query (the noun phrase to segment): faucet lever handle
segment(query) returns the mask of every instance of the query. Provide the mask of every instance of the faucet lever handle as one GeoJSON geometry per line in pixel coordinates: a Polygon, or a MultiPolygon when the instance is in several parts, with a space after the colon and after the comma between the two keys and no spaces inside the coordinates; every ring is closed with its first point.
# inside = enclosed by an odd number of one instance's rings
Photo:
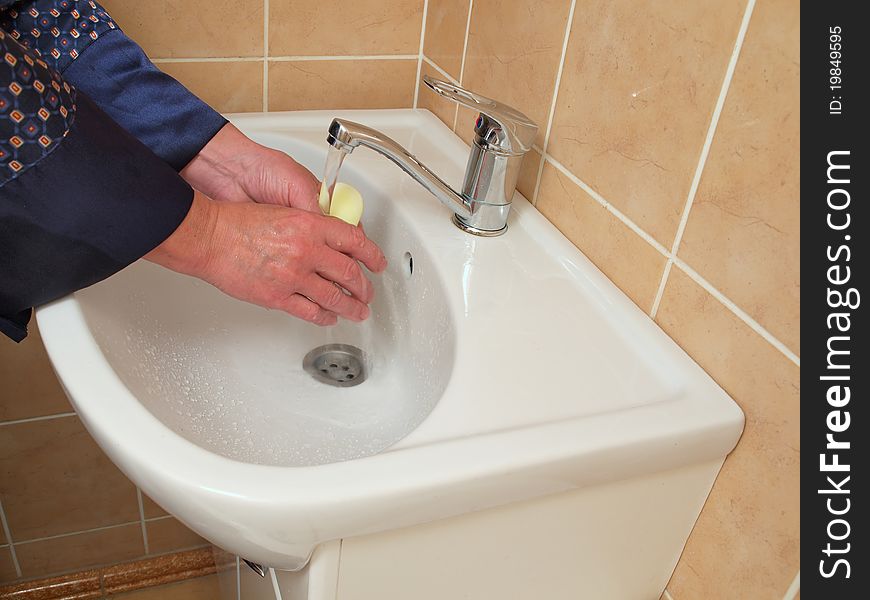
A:
{"type": "Polygon", "coordinates": [[[478,111],[480,114],[475,125],[475,132],[488,147],[499,153],[510,155],[523,155],[531,148],[538,129],[537,125],[523,113],[505,104],[444,81],[427,76],[423,76],[423,82],[436,93],[457,103],[478,111]]]}

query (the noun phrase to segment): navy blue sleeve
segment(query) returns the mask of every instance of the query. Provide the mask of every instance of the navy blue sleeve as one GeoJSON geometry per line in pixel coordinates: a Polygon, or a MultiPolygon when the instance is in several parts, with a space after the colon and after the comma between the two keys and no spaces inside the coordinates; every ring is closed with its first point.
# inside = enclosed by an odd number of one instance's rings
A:
{"type": "Polygon", "coordinates": [[[64,72],[65,79],[87,94],[112,118],[178,171],[190,162],[195,156],[228,121],[171,77],[156,68],[137,45],[119,31],[104,35],[90,50],[79,57],[64,72]]]}
{"type": "Polygon", "coordinates": [[[0,331],[18,341],[26,336],[31,309],[102,280],[147,254],[169,236],[183,220],[190,208],[194,192],[175,171],[113,121],[82,93],[77,93],[75,121],[55,149],[37,162],[0,186],[0,331]]]}
{"type": "Polygon", "coordinates": [[[181,170],[226,123],[225,119],[178,82],[155,67],[137,44],[125,35],[101,6],[92,0],[30,0],[15,2],[6,10],[0,9],[0,26],[22,45],[32,49],[53,68],[62,73],[65,80],[87,94],[107,114],[176,170],[181,170]]]}

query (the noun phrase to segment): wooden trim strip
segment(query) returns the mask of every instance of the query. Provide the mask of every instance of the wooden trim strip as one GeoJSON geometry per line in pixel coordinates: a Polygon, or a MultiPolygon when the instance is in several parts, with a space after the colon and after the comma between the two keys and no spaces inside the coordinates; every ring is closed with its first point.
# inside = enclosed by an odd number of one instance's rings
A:
{"type": "Polygon", "coordinates": [[[0,587],[0,599],[19,600],[93,600],[105,598],[113,595],[209,575],[236,563],[231,555],[220,555],[217,564],[211,547],[189,550],[125,563],[53,577],[28,581],[0,587]]]}

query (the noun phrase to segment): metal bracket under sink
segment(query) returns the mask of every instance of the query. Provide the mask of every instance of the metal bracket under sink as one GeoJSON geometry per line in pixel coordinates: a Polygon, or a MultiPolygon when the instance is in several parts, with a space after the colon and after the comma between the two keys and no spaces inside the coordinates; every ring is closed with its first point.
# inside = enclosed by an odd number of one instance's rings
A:
{"type": "Polygon", "coordinates": [[[259,564],[246,559],[241,560],[246,564],[256,573],[261,577],[265,578],[266,574],[266,568],[259,564]]]}

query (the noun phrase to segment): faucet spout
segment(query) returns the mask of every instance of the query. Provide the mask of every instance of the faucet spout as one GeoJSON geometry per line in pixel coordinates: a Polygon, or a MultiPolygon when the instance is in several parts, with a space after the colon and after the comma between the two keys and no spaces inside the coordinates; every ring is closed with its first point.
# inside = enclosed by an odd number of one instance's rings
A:
{"type": "Polygon", "coordinates": [[[342,119],[334,119],[329,129],[327,141],[330,145],[349,154],[359,146],[367,147],[381,154],[393,162],[455,213],[461,217],[468,219],[472,217],[472,203],[457,192],[396,141],[382,133],[365,125],[342,119]]]}

